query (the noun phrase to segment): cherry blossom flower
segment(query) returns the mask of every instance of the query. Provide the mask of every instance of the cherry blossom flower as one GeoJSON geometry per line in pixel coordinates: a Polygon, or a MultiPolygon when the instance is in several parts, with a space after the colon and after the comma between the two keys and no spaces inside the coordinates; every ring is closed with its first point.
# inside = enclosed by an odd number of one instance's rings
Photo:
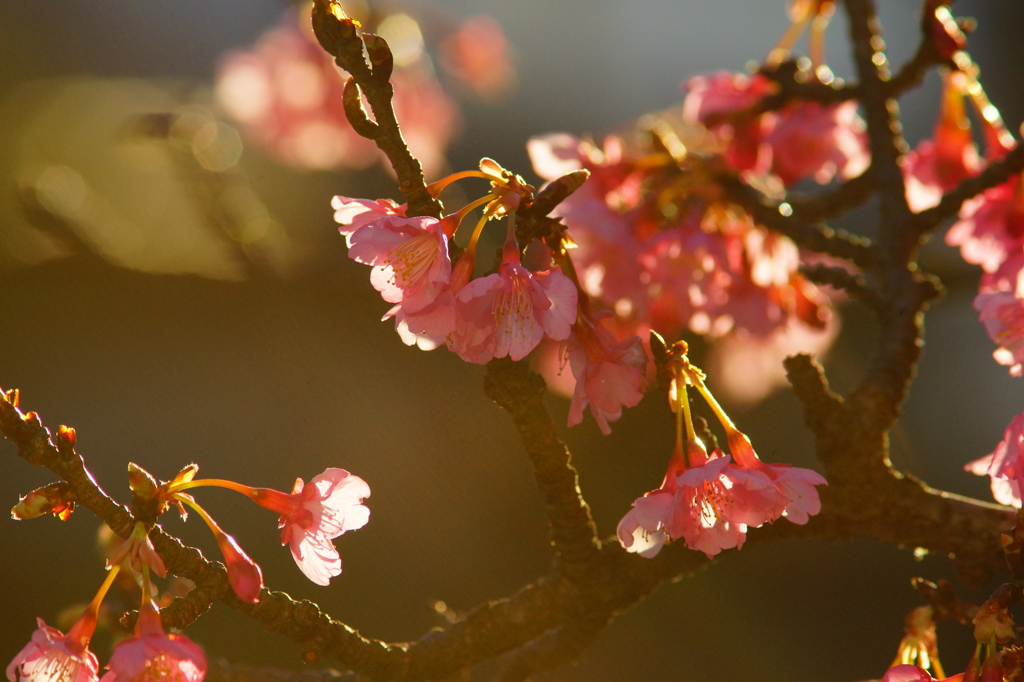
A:
{"type": "Polygon", "coordinates": [[[131,536],[117,547],[109,557],[107,563],[108,567],[119,564],[128,558],[133,569],[142,571],[142,564],[148,565],[158,576],[166,577],[166,569],[162,560],[155,550],[145,525],[140,522],[136,522],[131,536]]]}
{"type": "Polygon", "coordinates": [[[967,464],[964,469],[977,475],[987,475],[991,477],[991,488],[994,499],[1002,505],[1021,507],[1020,477],[1024,474],[1024,460],[1020,460],[1024,452],[1024,413],[1014,417],[1005,430],[1003,438],[997,445],[992,453],[967,464]]]}
{"type": "Polygon", "coordinates": [[[582,316],[575,326],[575,333],[568,340],[568,359],[576,381],[568,417],[568,427],[574,426],[582,422],[584,408],[588,407],[602,432],[606,435],[612,433],[608,421],[616,421],[620,418],[623,407],[633,407],[644,397],[641,390],[645,382],[648,357],[640,337],[634,336],[616,344],[613,334],[598,323],[594,323],[582,316]]]}
{"type": "Polygon", "coordinates": [[[494,358],[509,357],[514,360],[520,360],[532,351],[545,335],[554,340],[564,340],[569,337],[577,312],[577,289],[569,278],[557,271],[532,272],[521,265],[519,250],[510,220],[508,237],[503,250],[503,260],[497,273],[471,281],[456,294],[456,326],[446,343],[465,360],[482,365],[494,358]]]}
{"type": "Polygon", "coordinates": [[[31,641],[16,655],[6,669],[7,679],[11,682],[98,682],[98,659],[87,647],[95,622],[94,616],[90,627],[81,627],[81,618],[67,635],[55,628],[48,626],[41,618],[37,619],[38,629],[33,633],[31,641]]]}
{"type": "Polygon", "coordinates": [[[807,524],[809,516],[819,514],[821,507],[820,498],[814,486],[828,484],[825,478],[812,470],[784,464],[768,464],[759,459],[755,453],[748,437],[729,425],[723,424],[726,429],[730,451],[735,458],[737,465],[746,470],[763,473],[769,478],[774,487],[773,503],[766,521],[773,521],[783,515],[788,520],[799,525],[807,524]]]}
{"type": "MultiPolygon", "coordinates": [[[[888,669],[880,682],[935,682],[936,678],[932,677],[927,671],[915,665],[905,664],[901,664],[888,669]]],[[[943,678],[937,682],[962,682],[965,673],[960,673],[949,677],[943,678]]]]}
{"type": "Polygon", "coordinates": [[[947,72],[943,73],[944,83],[941,113],[936,125],[932,139],[923,140],[917,147],[902,158],[901,163],[905,181],[908,204],[913,212],[918,212],[938,204],[943,194],[952,189],[962,180],[977,174],[982,168],[976,145],[972,141],[971,126],[965,110],[965,100],[968,88],[968,77],[961,72],[947,72]]]}
{"type": "Polygon", "coordinates": [[[264,488],[250,489],[252,497],[258,504],[281,514],[279,524],[282,545],[289,545],[296,564],[311,581],[319,585],[328,585],[331,578],[342,573],[342,561],[331,540],[348,531],[363,527],[369,520],[369,509],[361,502],[370,495],[370,489],[364,480],[340,468],[329,468],[305,484],[301,478],[297,478],[291,494],[264,488]]]}
{"type": "Polygon", "coordinates": [[[371,266],[371,285],[380,292],[384,300],[391,303],[400,303],[406,313],[415,313],[434,301],[451,279],[451,262],[448,255],[448,236],[442,231],[440,220],[430,217],[407,217],[387,216],[367,223],[350,236],[349,258],[371,266]]]}
{"type": "Polygon", "coordinates": [[[685,83],[687,94],[683,106],[683,118],[689,125],[702,124],[715,134],[723,149],[723,158],[736,171],[766,172],[771,159],[762,143],[775,122],[774,114],[749,115],[743,113],[778,87],[764,76],[719,72],[711,75],[695,76],[685,83]]]}
{"type": "Polygon", "coordinates": [[[846,180],[861,174],[870,164],[865,123],[858,114],[856,102],[851,101],[836,105],[823,105],[816,102],[798,102],[790,105],[779,112],[774,126],[763,141],[771,150],[771,171],[780,177],[785,185],[789,186],[806,177],[811,177],[820,184],[825,184],[837,175],[846,180]]]}
{"type": "Polygon", "coordinates": [[[334,220],[340,225],[339,232],[346,236],[347,244],[351,247],[351,235],[365,225],[382,217],[389,216],[405,217],[406,209],[406,204],[399,205],[390,199],[382,199],[372,200],[334,196],[330,205],[335,209],[334,220]]]}
{"type": "Polygon", "coordinates": [[[995,272],[1011,253],[1020,250],[1024,242],[1024,177],[1017,173],[1004,183],[988,189],[964,203],[959,214],[959,221],[950,228],[945,237],[947,244],[960,247],[962,256],[967,262],[981,266],[988,273],[995,272]]]}
{"type": "Polygon", "coordinates": [[[174,682],[201,682],[205,677],[207,662],[202,650],[185,635],[165,633],[158,610],[150,599],[146,599],[140,609],[134,636],[117,644],[106,667],[108,671],[102,678],[100,682],[143,682],[151,680],[174,682]]]}
{"type": "Polygon", "coordinates": [[[1024,359],[1024,300],[1018,297],[1015,292],[997,291],[979,294],[974,301],[974,308],[980,312],[979,320],[983,323],[990,338],[1000,346],[992,355],[999,364],[1010,366],[1010,375],[1021,376],[1024,359]]]}
{"type": "Polygon", "coordinates": [[[622,546],[628,551],[649,559],[657,555],[667,541],[667,529],[672,521],[674,496],[672,491],[659,489],[648,493],[634,501],[632,508],[620,521],[617,527],[617,536],[622,546]]]}
{"type": "Polygon", "coordinates": [[[676,480],[677,488],[674,494],[674,514],[668,531],[673,540],[681,536],[690,548],[704,552],[710,559],[724,549],[741,548],[745,540],[747,528],[760,526],[769,519],[775,488],[767,475],[759,471],[742,469],[731,464],[731,457],[716,450],[704,463],[684,470],[676,480]]]}

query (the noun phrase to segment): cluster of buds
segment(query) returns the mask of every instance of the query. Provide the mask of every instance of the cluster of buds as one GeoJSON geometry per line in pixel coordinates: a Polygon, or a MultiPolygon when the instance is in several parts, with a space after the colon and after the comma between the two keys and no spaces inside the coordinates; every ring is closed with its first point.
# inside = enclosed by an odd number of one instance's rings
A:
{"type": "Polygon", "coordinates": [[[820,502],[815,486],[826,484],[825,478],[813,471],[784,464],[766,464],[757,457],[747,436],[739,431],[705,385],[703,372],[688,361],[686,342],[679,341],[672,346],[665,364],[670,377],[669,402],[676,415],[676,444],[661,486],[634,501],[633,507],[618,524],[617,535],[624,548],[647,557],[654,557],[666,542],[683,539],[689,548],[702,551],[710,558],[725,549],[742,547],[748,529],[772,522],[782,516],[797,524],[804,524],[820,510],[820,502]],[[687,390],[687,386],[695,388],[706,401],[725,430],[730,456],[716,448],[710,452],[695,431],[687,390]]]}
{"type": "Polygon", "coordinates": [[[523,247],[516,238],[515,212],[532,204],[535,190],[521,178],[489,159],[483,159],[478,170],[456,173],[427,186],[435,198],[451,183],[466,178],[485,179],[490,193],[441,218],[406,216],[406,207],[387,200],[334,198],[335,217],[348,241],[350,258],[371,267],[371,284],[392,307],[383,318],[394,318],[397,331],[405,343],[428,350],[444,345],[468,362],[483,364],[495,358],[523,359],[546,338],[563,344],[577,382],[568,425],[578,424],[587,405],[604,433],[609,433],[608,422],[619,418],[623,407],[636,405],[641,398],[648,358],[638,336],[620,341],[600,323],[601,314],[593,312],[568,254],[569,241],[566,235],[557,250],[544,249],[548,261],[541,270],[523,266],[523,247]],[[478,241],[488,220],[508,218],[506,238],[496,272],[474,279],[478,241]],[[454,264],[450,255],[452,240],[466,217],[480,207],[483,211],[464,249],[454,264]]]}

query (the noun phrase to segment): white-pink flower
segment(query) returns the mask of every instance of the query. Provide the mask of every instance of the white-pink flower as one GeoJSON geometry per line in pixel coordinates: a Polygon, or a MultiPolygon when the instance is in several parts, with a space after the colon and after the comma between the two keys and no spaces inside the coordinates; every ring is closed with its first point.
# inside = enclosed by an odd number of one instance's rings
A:
{"type": "Polygon", "coordinates": [[[621,544],[628,552],[636,553],[646,558],[651,558],[658,554],[667,540],[667,529],[672,520],[674,496],[671,491],[658,489],[635,500],[631,509],[621,520],[617,527],[617,535],[621,544]]]}
{"type": "Polygon", "coordinates": [[[641,340],[638,336],[632,336],[617,344],[613,335],[599,324],[591,324],[587,319],[576,324],[576,332],[569,340],[568,358],[576,382],[568,416],[567,426],[572,427],[582,422],[584,408],[589,407],[592,415],[605,435],[612,433],[608,422],[617,421],[621,416],[623,407],[632,407],[639,403],[643,396],[641,389],[645,385],[648,359],[641,340]]]}
{"type": "Polygon", "coordinates": [[[691,467],[680,474],[676,480],[677,488],[674,495],[674,515],[669,529],[672,539],[683,537],[689,548],[702,551],[710,558],[725,549],[742,547],[748,526],[757,527],[770,520],[776,490],[769,477],[760,471],[746,470],[732,465],[730,456],[718,452],[701,465],[691,467]]]}
{"type": "Polygon", "coordinates": [[[386,216],[373,221],[361,227],[349,237],[349,258],[371,266],[371,284],[388,303],[400,303],[406,313],[415,313],[434,301],[449,282],[452,268],[448,253],[447,238],[438,219],[431,217],[411,217],[386,216]]]}
{"type": "Polygon", "coordinates": [[[334,196],[330,205],[335,210],[334,219],[340,225],[339,232],[346,236],[348,245],[351,246],[351,235],[360,228],[377,219],[388,216],[406,217],[406,204],[399,205],[390,199],[372,200],[339,196],[334,196]]]}
{"type": "Polygon", "coordinates": [[[870,163],[864,122],[858,114],[856,102],[850,101],[841,104],[825,106],[815,102],[799,102],[779,112],[777,122],[764,141],[772,150],[772,170],[788,186],[803,178],[810,176],[818,183],[825,184],[835,176],[847,179],[863,173],[870,163]]]}
{"type": "Polygon", "coordinates": [[[39,628],[33,633],[31,641],[16,655],[6,669],[7,679],[11,682],[98,682],[98,659],[79,638],[70,633],[66,636],[59,630],[49,626],[40,618],[36,620],[39,628]]]}
{"type": "Polygon", "coordinates": [[[206,657],[200,648],[186,636],[181,634],[165,634],[158,610],[150,603],[144,603],[140,610],[134,637],[117,644],[107,666],[108,672],[102,677],[101,682],[200,682],[204,679],[207,667],[206,657]]]}
{"type": "Polygon", "coordinates": [[[992,355],[999,364],[1010,366],[1010,375],[1021,376],[1024,359],[1024,299],[1019,298],[1015,292],[1001,291],[980,293],[974,300],[974,306],[980,313],[979,319],[983,323],[990,338],[1000,346],[992,355]]]}
{"type": "Polygon", "coordinates": [[[557,271],[532,272],[519,264],[517,251],[513,262],[508,256],[497,273],[471,281],[456,294],[456,326],[448,340],[449,346],[467,361],[482,365],[494,358],[509,357],[518,361],[532,351],[546,335],[555,340],[566,340],[571,332],[571,326],[576,317],[577,293],[575,286],[569,278],[557,271]]]}
{"type": "Polygon", "coordinates": [[[1017,507],[1021,506],[1020,478],[1024,471],[1024,460],[1020,459],[1024,451],[1024,413],[1014,417],[1004,432],[1004,436],[992,453],[967,464],[964,469],[978,475],[987,475],[991,477],[991,488],[994,499],[1001,504],[1017,507]]]}
{"type": "Polygon", "coordinates": [[[279,523],[282,545],[289,545],[294,559],[302,572],[314,583],[327,586],[331,578],[342,573],[342,561],[331,540],[348,531],[360,528],[369,520],[369,509],[361,502],[370,495],[370,489],[364,480],[340,468],[328,468],[325,472],[313,478],[307,485],[301,478],[297,479],[291,495],[268,489],[257,489],[254,499],[258,504],[281,513],[279,523]]]}

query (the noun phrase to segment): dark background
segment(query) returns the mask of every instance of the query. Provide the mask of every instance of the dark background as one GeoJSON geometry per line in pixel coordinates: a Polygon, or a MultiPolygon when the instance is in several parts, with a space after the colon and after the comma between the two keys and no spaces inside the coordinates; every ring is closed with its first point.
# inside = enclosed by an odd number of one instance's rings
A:
{"type": "MultiPolygon", "coordinates": [[[[36,410],[50,428],[69,423],[95,479],[116,499],[127,500],[126,465],[133,460],[163,479],[195,460],[205,475],[287,490],[297,475],[307,479],[329,466],[342,466],[370,482],[371,522],[337,541],[346,569],[327,589],[308,583],[276,540],[276,518],[229,491],[200,490],[200,500],[262,566],[267,585],[313,601],[368,636],[403,641],[443,623],[432,606],[439,599],[458,611],[509,594],[547,568],[546,526],[529,469],[510,422],[481,392],[483,371],[442,350],[427,354],[403,346],[389,325],[376,322],[387,307],[366,283],[366,269],[348,260],[328,209],[331,195],[380,196],[394,192],[386,175],[312,172],[283,168],[249,145],[240,167],[285,237],[273,277],[247,277],[223,238],[203,226],[200,207],[163,149],[120,136],[131,117],[208,99],[218,60],[226,50],[245,47],[278,21],[286,5],[266,0],[176,0],[41,4],[6,0],[0,11],[0,386],[22,388],[22,408],[36,410]],[[83,176],[110,233],[82,231],[84,247],[42,236],[15,202],[16,191],[50,168],[68,166],[83,176]]],[[[617,620],[577,664],[539,677],[552,680],[858,680],[880,676],[896,651],[905,614],[920,603],[908,585],[911,576],[952,577],[950,561],[861,540],[835,544],[802,541],[727,553],[710,569],[661,591],[617,620]]],[[[499,19],[516,48],[520,87],[511,99],[498,105],[464,104],[464,133],[448,156],[454,169],[469,167],[485,154],[532,178],[523,143],[532,135],[553,131],[602,134],[645,112],[679,104],[679,83],[692,74],[723,68],[736,70],[765,54],[787,25],[781,1],[497,2],[448,1],[410,11],[463,17],[486,12],[499,19]]],[[[894,462],[938,487],[988,499],[986,481],[960,472],[963,463],[991,451],[1011,417],[1021,411],[1021,384],[989,358],[992,348],[970,305],[979,275],[942,244],[932,244],[926,258],[951,289],[928,316],[928,343],[917,382],[893,438],[894,462]]],[[[27,641],[38,615],[53,623],[59,610],[90,598],[103,577],[94,517],[84,510],[68,520],[0,521],[0,662],[7,662],[27,641]]],[[[607,536],[635,497],[659,483],[673,430],[662,401],[652,394],[602,437],[591,420],[565,434],[600,529],[607,536]]],[[[1024,7],[1011,0],[975,1],[955,5],[981,22],[971,45],[988,91],[1014,131],[1024,115],[1019,89],[1024,7]]],[[[187,631],[212,656],[283,668],[300,668],[297,647],[219,605],[187,631]]],[[[766,459],[813,467],[812,443],[793,395],[784,390],[736,418],[766,459]]],[[[825,365],[836,390],[849,389],[861,374],[875,331],[865,311],[844,309],[843,333],[825,365]]],[[[891,62],[899,65],[916,48],[918,1],[881,2],[891,62]]],[[[4,443],[0,499],[6,505],[53,477],[26,464],[4,443]]],[[[930,133],[938,105],[935,75],[902,103],[911,144],[930,133]]],[[[948,673],[963,669],[973,642],[965,628],[940,626],[940,646],[948,673]]],[[[841,10],[828,33],[829,63],[839,75],[851,76],[841,10]]],[[[219,558],[206,528],[166,517],[166,529],[219,558]]],[[[871,211],[857,212],[844,226],[870,234],[871,211]]],[[[567,401],[550,399],[555,419],[564,424],[567,401]]]]}

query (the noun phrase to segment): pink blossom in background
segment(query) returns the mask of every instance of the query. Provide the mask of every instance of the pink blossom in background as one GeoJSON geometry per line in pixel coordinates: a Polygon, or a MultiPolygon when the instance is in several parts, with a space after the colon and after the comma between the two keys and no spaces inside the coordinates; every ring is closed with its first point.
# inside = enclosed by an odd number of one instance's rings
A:
{"type": "Polygon", "coordinates": [[[594,324],[584,318],[576,324],[575,333],[568,340],[568,359],[576,382],[568,417],[568,426],[572,427],[582,422],[584,409],[588,406],[601,431],[606,435],[612,433],[608,422],[617,421],[621,416],[623,407],[632,407],[638,404],[643,396],[642,389],[645,383],[648,357],[641,340],[637,335],[616,344],[614,335],[598,323],[594,324]]]}
{"type": "Polygon", "coordinates": [[[995,272],[1010,254],[1024,247],[1024,195],[1022,175],[1018,173],[1002,184],[989,189],[963,203],[959,215],[960,220],[950,228],[945,237],[947,244],[960,247],[962,256],[967,262],[981,266],[988,273],[995,272]]]}
{"type": "MultiPolygon", "coordinates": [[[[298,18],[289,11],[278,27],[266,33],[250,51],[228,54],[219,68],[216,91],[218,101],[228,115],[240,123],[248,137],[289,165],[317,169],[362,169],[384,159],[374,143],[356,134],[346,118],[342,104],[345,77],[335,65],[332,58],[317,43],[309,27],[300,28],[298,18]]],[[[394,108],[406,140],[429,174],[437,171],[443,164],[445,151],[459,125],[459,112],[421,60],[395,69],[392,78],[395,90],[394,108]]]]}
{"type": "Polygon", "coordinates": [[[1020,459],[1024,451],[1024,413],[1013,418],[1004,432],[1003,438],[992,453],[967,464],[964,469],[977,475],[987,475],[991,477],[991,488],[994,499],[1002,505],[1021,507],[1020,477],[1024,474],[1024,460],[1020,459]]]}
{"type": "Polygon", "coordinates": [[[783,361],[792,354],[807,353],[822,359],[837,337],[840,326],[838,315],[829,315],[824,329],[816,329],[792,319],[784,326],[765,336],[758,336],[740,331],[729,334],[719,339],[711,346],[707,360],[708,380],[716,394],[733,404],[742,407],[754,405],[777,389],[788,385],[783,361]]]}
{"type": "Polygon", "coordinates": [[[200,648],[186,636],[181,634],[168,634],[164,631],[158,611],[150,601],[146,601],[140,609],[134,636],[117,644],[107,666],[108,671],[102,678],[101,682],[139,682],[145,680],[159,680],[169,682],[202,682],[205,676],[207,665],[206,657],[200,648]]]}
{"type": "Polygon", "coordinates": [[[771,171],[780,177],[785,185],[789,186],[802,179],[810,177],[820,184],[828,183],[836,176],[847,179],[860,175],[870,163],[865,124],[858,113],[856,102],[851,101],[829,107],[815,102],[796,102],[779,111],[775,125],[763,140],[771,150],[771,171]]]}
{"type": "Polygon", "coordinates": [[[1021,376],[1024,359],[1024,301],[1013,292],[1003,291],[980,293],[974,300],[974,308],[980,312],[979,319],[984,325],[989,336],[1000,347],[992,354],[998,363],[1010,367],[1010,375],[1021,376]]]}
{"type": "Polygon", "coordinates": [[[564,275],[556,271],[534,273],[519,264],[518,248],[506,244],[504,259],[497,273],[471,281],[456,294],[456,322],[454,330],[447,341],[448,345],[466,361],[483,364],[494,358],[509,357],[514,360],[520,360],[533,350],[545,335],[554,340],[567,340],[576,317],[577,293],[575,285],[564,275]]]}
{"type": "Polygon", "coordinates": [[[349,531],[363,527],[369,520],[369,509],[361,502],[370,495],[370,489],[364,480],[340,468],[329,468],[306,484],[297,478],[291,495],[270,489],[256,489],[253,498],[258,504],[281,514],[279,524],[282,545],[289,545],[296,564],[311,581],[319,585],[328,585],[331,578],[342,573],[342,561],[331,540],[349,531]]]}
{"type": "Polygon", "coordinates": [[[763,98],[773,92],[777,87],[771,80],[759,75],[752,76],[727,72],[718,72],[714,74],[693,77],[684,84],[687,93],[683,106],[683,120],[690,125],[702,124],[711,131],[722,146],[724,159],[736,172],[749,171],[759,174],[767,171],[770,157],[762,143],[775,123],[775,114],[770,112],[754,116],[730,117],[754,106],[763,98]]]}
{"type": "MultiPolygon", "coordinates": [[[[615,314],[615,326],[645,334],[651,328],[671,338],[685,329],[715,340],[729,335],[750,340],[746,350],[770,351],[772,358],[788,349],[824,350],[836,336],[830,298],[800,275],[801,253],[790,240],[758,226],[745,211],[728,203],[702,201],[695,189],[683,212],[667,215],[657,197],[672,194],[672,171],[660,176],[658,168],[631,155],[622,139],[611,135],[601,146],[561,133],[530,139],[528,150],[538,175],[550,180],[582,167],[591,172],[591,178],[556,209],[578,247],[570,252],[583,290],[615,314]]],[[[692,117],[708,119],[715,112],[747,107],[765,93],[733,88],[729,74],[716,76],[721,105],[716,109],[710,81],[700,81],[687,103],[692,117]]],[[[747,396],[762,396],[778,383],[782,365],[767,362],[755,371],[747,396]]],[[[726,352],[742,347],[734,342],[718,352],[724,366],[726,352]]]]}
{"type": "Polygon", "coordinates": [[[515,86],[516,74],[510,56],[510,48],[500,24],[489,16],[483,15],[466,19],[453,33],[446,37],[441,46],[442,66],[471,88],[477,96],[486,101],[493,101],[508,93],[515,86]]]}
{"type": "Polygon", "coordinates": [[[349,258],[371,266],[371,284],[388,303],[400,303],[406,313],[415,313],[434,301],[450,281],[452,268],[448,253],[448,239],[441,228],[441,221],[431,217],[406,218],[395,216],[386,216],[363,225],[349,237],[349,258]]]}
{"type": "Polygon", "coordinates": [[[59,630],[49,626],[40,618],[36,620],[39,628],[33,633],[31,641],[12,659],[6,670],[7,678],[11,682],[97,682],[99,665],[96,655],[88,649],[87,645],[89,637],[85,637],[85,643],[73,634],[76,628],[66,636],[59,630]]]}

